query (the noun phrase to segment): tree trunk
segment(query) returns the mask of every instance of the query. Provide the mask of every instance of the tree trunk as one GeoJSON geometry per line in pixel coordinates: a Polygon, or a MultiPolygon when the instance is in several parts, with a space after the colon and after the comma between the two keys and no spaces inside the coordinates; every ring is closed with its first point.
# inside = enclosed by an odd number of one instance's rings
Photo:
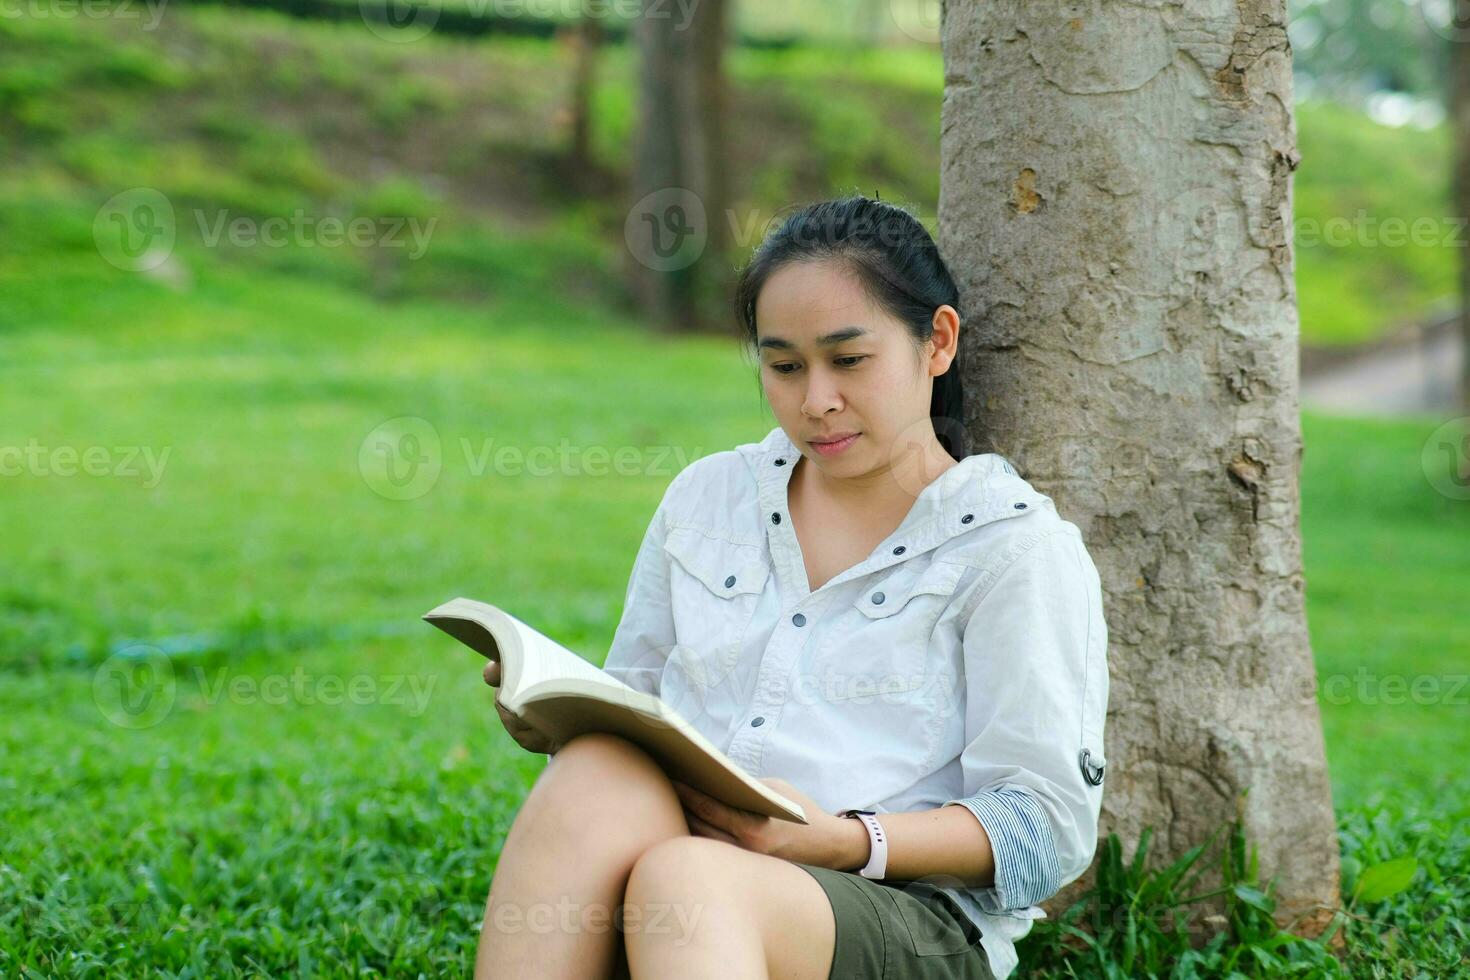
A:
{"type": "MultiPolygon", "coordinates": [[[[1452,198],[1455,215],[1462,218],[1470,215],[1470,10],[1462,2],[1452,5],[1452,24],[1448,32],[1449,60],[1448,81],[1445,94],[1453,148],[1452,173],[1452,198]]],[[[1466,412],[1470,412],[1470,249],[1458,249],[1459,269],[1461,356],[1459,403],[1466,412]]]]}
{"type": "Polygon", "coordinates": [[[571,142],[570,151],[571,171],[575,179],[581,181],[595,169],[591,144],[592,108],[597,62],[602,43],[602,27],[600,17],[584,14],[577,22],[571,41],[574,49],[574,69],[571,97],[571,142]]]}
{"type": "Polygon", "coordinates": [[[725,0],[707,0],[687,8],[646,0],[634,27],[640,49],[639,119],[635,139],[632,205],[625,226],[635,295],[644,314],[658,327],[683,331],[707,325],[712,316],[727,320],[715,299],[728,278],[727,157],[723,138],[728,101],[723,74],[723,51],[726,41],[725,0]]]}
{"type": "MultiPolygon", "coordinates": [[[[1238,815],[1259,851],[1263,878],[1279,875],[1278,920],[1316,936],[1339,901],[1338,845],[1305,616],[1299,521],[1298,332],[1291,237],[1291,174],[1298,161],[1284,0],[1170,6],[965,0],[946,4],[942,25],[945,77],[939,241],[958,278],[964,305],[960,366],[972,398],[966,423],[979,450],[1006,454],[1082,531],[1103,577],[1113,683],[1106,737],[1107,773],[1100,838],[1116,831],[1132,852],[1145,825],[1152,825],[1151,859],[1173,859],[1238,815]]],[[[1091,871],[1049,904],[1054,915],[1092,879],[1091,871]]]]}

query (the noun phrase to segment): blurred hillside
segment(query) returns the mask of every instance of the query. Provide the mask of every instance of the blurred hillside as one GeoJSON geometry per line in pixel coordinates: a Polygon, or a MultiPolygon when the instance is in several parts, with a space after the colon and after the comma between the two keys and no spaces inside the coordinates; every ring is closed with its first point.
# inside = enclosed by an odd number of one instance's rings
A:
{"type": "MultiPolygon", "coordinates": [[[[44,264],[51,285],[74,276],[99,286],[128,274],[99,260],[92,228],[106,201],[131,188],[152,188],[172,206],[177,238],[168,261],[148,274],[179,291],[224,266],[329,281],[387,303],[415,296],[472,304],[508,294],[573,296],[630,314],[623,237],[635,93],[634,54],[626,43],[604,47],[593,106],[594,171],[572,171],[568,159],[573,52],[558,38],[429,36],[407,44],[392,43],[353,20],[325,24],[240,7],[170,7],[157,18],[34,17],[0,18],[0,135],[8,165],[0,176],[0,283],[30,281],[44,264]],[[231,222],[295,217],[308,224],[286,247],[265,247],[230,234],[231,222]],[[370,247],[335,247],[309,238],[325,219],[377,221],[381,232],[370,247]]],[[[829,43],[730,50],[736,258],[743,258],[779,207],[857,189],[911,205],[932,229],[938,196],[938,138],[943,66],[936,45],[853,48],[829,43]]],[[[1296,173],[1297,271],[1304,343],[1326,345],[1362,341],[1424,316],[1453,293],[1456,230],[1449,214],[1444,129],[1393,129],[1333,103],[1298,106],[1300,165],[1296,173]],[[1394,219],[1426,232],[1393,236],[1394,219]]],[[[65,298],[19,289],[0,302],[0,322],[22,327],[36,314],[66,319],[65,298]]],[[[770,34],[784,29],[777,5],[754,5],[748,16],[770,34]]],[[[792,12],[790,31],[812,29],[792,12]]]]}

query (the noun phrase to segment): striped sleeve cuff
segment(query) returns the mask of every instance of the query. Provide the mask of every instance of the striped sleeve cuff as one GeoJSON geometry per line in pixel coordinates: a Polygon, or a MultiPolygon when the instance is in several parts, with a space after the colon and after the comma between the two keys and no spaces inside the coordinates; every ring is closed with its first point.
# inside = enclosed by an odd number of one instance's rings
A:
{"type": "Polygon", "coordinates": [[[989,836],[994,856],[995,878],[993,887],[975,890],[977,900],[984,911],[992,914],[1029,907],[1054,895],[1061,887],[1060,867],[1053,835],[1044,812],[1035,797],[1023,788],[1004,786],[969,798],[946,801],[945,805],[963,805],[973,813],[989,836]]]}

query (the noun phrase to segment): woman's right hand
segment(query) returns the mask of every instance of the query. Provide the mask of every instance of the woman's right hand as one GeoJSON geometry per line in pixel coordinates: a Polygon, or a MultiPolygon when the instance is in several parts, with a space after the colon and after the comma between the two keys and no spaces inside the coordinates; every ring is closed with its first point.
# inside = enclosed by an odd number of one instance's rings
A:
{"type": "MultiPolygon", "coordinates": [[[[520,746],[530,752],[541,754],[550,754],[555,752],[560,746],[526,724],[518,717],[504,708],[496,697],[494,704],[501,721],[506,730],[520,746]]],[[[483,670],[483,678],[488,685],[498,688],[501,682],[499,660],[490,659],[483,670]]]]}

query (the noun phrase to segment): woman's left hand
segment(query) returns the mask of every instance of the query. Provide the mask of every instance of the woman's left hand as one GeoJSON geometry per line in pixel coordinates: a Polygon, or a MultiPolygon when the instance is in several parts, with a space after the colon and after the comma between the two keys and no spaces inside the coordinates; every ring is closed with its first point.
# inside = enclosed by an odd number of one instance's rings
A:
{"type": "Polygon", "coordinates": [[[804,825],[766,816],[730,806],[678,780],[671,781],[683,804],[686,819],[694,835],[723,840],[748,850],[778,857],[791,861],[829,867],[839,863],[845,842],[849,841],[850,820],[823,811],[818,803],[784,780],[776,778],[760,778],[761,782],[802,806],[809,823],[804,825]]]}

